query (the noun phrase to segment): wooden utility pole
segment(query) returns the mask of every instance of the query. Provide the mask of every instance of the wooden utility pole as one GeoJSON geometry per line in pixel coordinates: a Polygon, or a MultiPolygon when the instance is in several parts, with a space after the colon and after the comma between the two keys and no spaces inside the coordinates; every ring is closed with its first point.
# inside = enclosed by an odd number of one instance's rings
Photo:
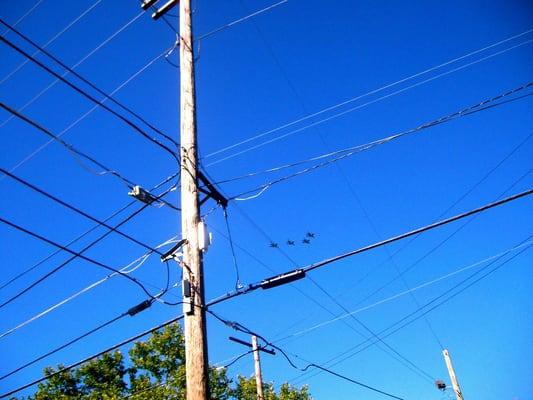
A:
{"type": "Polygon", "coordinates": [[[264,400],[263,389],[262,376],[260,360],[259,350],[257,342],[257,337],[254,335],[252,335],[252,345],[254,357],[255,375],[256,380],[257,400],[264,400]]]}
{"type": "Polygon", "coordinates": [[[463,396],[458,382],[455,373],[451,360],[449,353],[447,349],[443,349],[443,354],[445,361],[449,374],[454,392],[455,392],[456,398],[458,400],[463,400],[463,396]]]}
{"type": "Polygon", "coordinates": [[[209,384],[206,331],[206,322],[204,306],[204,283],[202,254],[199,243],[198,230],[200,218],[198,187],[197,140],[193,42],[192,27],[191,0],[181,0],[179,16],[180,48],[180,98],[181,196],[182,236],[186,241],[183,248],[183,269],[184,323],[186,370],[186,400],[209,400],[209,384]]]}
{"type": "Polygon", "coordinates": [[[258,346],[257,336],[252,335],[251,344],[247,342],[237,338],[233,337],[229,337],[230,340],[245,346],[252,348],[254,358],[255,374],[256,382],[257,400],[264,400],[263,388],[261,367],[260,362],[260,357],[259,352],[261,351],[275,356],[275,351],[272,349],[266,349],[268,348],[258,346]]]}

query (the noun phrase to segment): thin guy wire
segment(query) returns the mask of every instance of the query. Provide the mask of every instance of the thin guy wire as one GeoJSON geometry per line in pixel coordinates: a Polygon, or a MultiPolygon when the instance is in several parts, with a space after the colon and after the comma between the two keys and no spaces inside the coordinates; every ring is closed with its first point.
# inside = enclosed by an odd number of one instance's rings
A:
{"type": "MultiPolygon", "coordinates": [[[[254,27],[284,78],[293,93],[298,101],[304,113],[309,116],[309,112],[303,98],[287,74],[285,69],[276,54],[273,48],[266,39],[257,23],[253,23],[254,27]]],[[[371,219],[361,200],[357,194],[351,182],[339,163],[334,163],[341,177],[346,183],[350,192],[362,210],[365,216],[375,233],[378,240],[382,240],[375,225],[371,219]]],[[[385,342],[380,340],[384,346],[424,374],[429,377],[432,382],[435,379],[402,355],[395,349],[385,342]]],[[[314,282],[313,278],[309,278],[328,298],[345,312],[349,311],[337,298],[333,296],[324,288],[314,282]]],[[[352,316],[353,320],[376,338],[375,333],[367,325],[357,318],[352,316]]],[[[317,126],[317,132],[319,137],[326,148],[331,151],[322,131],[317,126]]],[[[426,321],[430,330],[442,349],[443,347],[428,319],[426,317],[426,321]]],[[[240,4],[245,8],[244,0],[240,0],[240,4]]],[[[407,282],[403,279],[404,284],[407,286],[407,282]]],[[[416,298],[413,299],[416,304],[416,298]]],[[[388,252],[388,248],[384,250],[388,252]]],[[[397,264],[395,266],[398,271],[397,264]]]]}
{"type": "Polygon", "coordinates": [[[225,206],[223,209],[224,218],[228,237],[232,256],[233,263],[236,275],[235,289],[238,290],[244,286],[241,283],[239,273],[239,269],[236,256],[232,237],[229,223],[228,218],[227,209],[225,206]]]}
{"type": "MultiPolygon", "coordinates": [[[[14,22],[13,26],[16,26],[31,14],[44,0],[38,0],[30,9],[14,22]]],[[[9,32],[9,30],[7,30],[2,33],[2,37],[7,35],[9,32]]]]}

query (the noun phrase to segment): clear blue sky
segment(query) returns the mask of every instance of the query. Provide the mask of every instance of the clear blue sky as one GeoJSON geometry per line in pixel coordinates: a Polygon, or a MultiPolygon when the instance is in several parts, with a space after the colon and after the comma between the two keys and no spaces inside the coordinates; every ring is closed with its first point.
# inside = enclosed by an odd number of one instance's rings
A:
{"type": "MultiPolygon", "coordinates": [[[[533,7],[526,1],[419,2],[290,0],[285,4],[201,41],[197,63],[198,136],[202,156],[532,28],[533,7]]],[[[294,267],[240,212],[248,214],[300,266],[430,223],[475,184],[533,132],[532,101],[528,98],[463,118],[357,155],[334,165],[276,185],[254,199],[228,209],[234,240],[277,273],[294,267]],[[317,234],[308,247],[300,242],[308,230],[317,234]],[[298,242],[293,248],[284,244],[288,238],[298,242]]],[[[216,181],[372,141],[466,107],[533,80],[532,43],[526,44],[207,168],[216,181]]],[[[485,279],[427,315],[440,341],[450,350],[466,398],[533,400],[531,254],[528,250],[485,279]]],[[[114,278],[0,341],[0,375],[111,318],[144,299],[142,292],[124,279],[114,278]]],[[[532,234],[531,200],[526,198],[480,215],[405,275],[408,286],[414,287],[515,246],[532,234]]],[[[403,242],[330,265],[309,275],[351,312],[406,290],[400,279],[362,302],[366,297],[455,231],[460,223],[422,235],[390,261],[387,255],[404,246],[403,242]]],[[[217,306],[214,310],[272,339],[304,330],[345,312],[307,279],[288,287],[257,292],[217,306]],[[304,296],[301,291],[323,306],[329,313],[304,296]]],[[[63,138],[142,186],[150,188],[177,170],[172,158],[101,109],[67,132],[63,138]]],[[[101,219],[128,202],[127,189],[117,178],[89,173],[62,147],[53,142],[14,173],[101,219]]],[[[79,66],[76,70],[109,92],[174,43],[175,35],[164,23],[143,15],[79,66]]],[[[1,216],[64,244],[95,224],[5,177],[0,182],[1,216]]],[[[172,137],[179,138],[178,69],[160,59],[115,95],[172,137]]],[[[408,399],[442,399],[445,395],[375,345],[331,368],[335,371],[408,399]]],[[[47,48],[71,66],[141,11],[136,1],[103,1],[47,48]]],[[[126,319],[1,382],[2,392],[38,377],[43,366],[73,362],[181,313],[181,308],[157,304],[140,315],[126,319]]],[[[104,276],[107,272],[79,259],[0,311],[1,333],[104,276]]],[[[533,186],[531,170],[532,138],[450,211],[447,216],[493,201],[518,180],[510,194],[533,186]]],[[[357,324],[349,317],[278,344],[307,360],[322,363],[365,339],[350,328],[357,324]]],[[[315,399],[378,399],[383,397],[326,374],[303,378],[280,357],[263,356],[264,378],[277,384],[286,381],[308,384],[315,399]]],[[[385,339],[388,344],[433,377],[449,381],[440,348],[423,318],[385,339]]],[[[23,112],[58,134],[93,105],[60,82],[23,112]]],[[[17,28],[42,45],[95,1],[44,0],[17,28]]],[[[55,250],[3,224],[1,230],[2,283],[55,250]]],[[[268,1],[230,0],[224,2],[197,0],[195,8],[195,35],[200,35],[273,3],[268,1]]],[[[1,127],[0,167],[9,169],[48,140],[42,133],[16,119],[1,127]]],[[[125,232],[154,246],[179,233],[179,216],[168,207],[150,208],[122,228],[125,232]]],[[[234,288],[235,275],[228,241],[214,231],[214,243],[205,257],[206,295],[209,300],[234,288]]],[[[0,86],[0,100],[18,109],[54,79],[30,62],[0,86]]],[[[376,333],[417,308],[408,295],[355,314],[376,333]]],[[[86,254],[120,268],[144,253],[143,248],[113,234],[86,254]]],[[[532,39],[532,33],[337,109],[342,111],[532,39]]],[[[210,362],[222,362],[243,350],[226,339],[232,332],[210,317],[208,324],[210,362]]],[[[273,273],[238,249],[237,258],[243,284],[259,280],[273,273]]],[[[69,257],[62,253],[0,292],[2,301],[69,257]]],[[[413,292],[422,305],[472,273],[477,267],[413,292]]],[[[205,165],[333,114],[329,112],[204,160],[205,165]]],[[[135,272],[136,277],[162,286],[166,270],[155,256],[135,272]]],[[[3,1],[0,17],[13,24],[36,0],[3,1]]],[[[221,186],[226,194],[234,195],[260,185],[278,175],[265,175],[221,186]]],[[[0,78],[5,76],[24,60],[4,45],[1,49],[0,78]]],[[[230,375],[252,375],[252,360],[246,357],[230,368],[230,375]]],[[[207,222],[221,232],[225,229],[220,209],[207,216],[207,222]]],[[[10,32],[6,37],[29,51],[34,52],[10,32]]],[[[97,235],[93,233],[72,248],[80,249],[97,235]]],[[[179,288],[166,296],[173,301],[180,293],[179,288]]],[[[1,111],[1,122],[10,116],[1,111]]],[[[168,201],[179,202],[175,194],[168,201]]]]}

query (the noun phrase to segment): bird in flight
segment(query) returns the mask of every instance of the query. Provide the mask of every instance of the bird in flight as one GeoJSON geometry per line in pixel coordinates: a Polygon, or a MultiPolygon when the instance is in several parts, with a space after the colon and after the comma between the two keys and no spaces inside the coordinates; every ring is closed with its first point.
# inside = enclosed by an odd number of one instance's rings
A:
{"type": "Polygon", "coordinates": [[[306,238],[305,237],[302,241],[303,244],[310,244],[310,240],[306,238]]]}
{"type": "Polygon", "coordinates": [[[278,243],[272,242],[271,242],[269,246],[272,248],[277,248],[279,247],[278,243]]]}
{"type": "Polygon", "coordinates": [[[311,232],[307,232],[306,235],[307,238],[315,238],[315,233],[311,232]]]}
{"type": "Polygon", "coordinates": [[[287,240],[286,244],[290,246],[294,246],[295,245],[295,241],[291,240],[287,240]]]}

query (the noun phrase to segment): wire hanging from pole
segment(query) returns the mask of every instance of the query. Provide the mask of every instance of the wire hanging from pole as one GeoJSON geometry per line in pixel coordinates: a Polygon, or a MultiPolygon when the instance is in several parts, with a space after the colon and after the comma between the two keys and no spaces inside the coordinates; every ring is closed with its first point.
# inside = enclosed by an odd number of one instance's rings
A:
{"type": "Polygon", "coordinates": [[[230,246],[233,262],[234,267],[236,275],[235,290],[239,290],[245,286],[241,284],[239,270],[232,236],[231,231],[229,224],[227,211],[227,207],[224,207],[223,210],[224,218],[230,246]]]}

